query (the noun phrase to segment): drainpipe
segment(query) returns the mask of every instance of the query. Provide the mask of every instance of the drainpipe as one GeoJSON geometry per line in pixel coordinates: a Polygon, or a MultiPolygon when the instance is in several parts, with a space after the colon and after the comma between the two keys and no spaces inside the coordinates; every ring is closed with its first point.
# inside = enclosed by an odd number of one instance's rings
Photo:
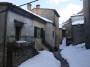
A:
{"type": "MultiPolygon", "coordinates": [[[[6,41],[6,35],[7,31],[6,33],[7,29],[7,12],[9,11],[6,11],[5,13],[5,17],[4,30],[4,34],[3,47],[3,67],[5,67],[5,53],[6,41]]],[[[5,8],[8,9],[8,8],[9,7],[5,8]]]]}

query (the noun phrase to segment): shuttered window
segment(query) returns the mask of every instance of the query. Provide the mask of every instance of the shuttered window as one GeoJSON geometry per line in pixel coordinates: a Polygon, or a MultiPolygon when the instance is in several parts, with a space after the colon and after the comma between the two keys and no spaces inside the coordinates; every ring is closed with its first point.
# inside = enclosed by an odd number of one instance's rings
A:
{"type": "Polygon", "coordinates": [[[41,36],[41,28],[35,27],[34,28],[34,37],[36,38],[40,38],[41,36]]]}

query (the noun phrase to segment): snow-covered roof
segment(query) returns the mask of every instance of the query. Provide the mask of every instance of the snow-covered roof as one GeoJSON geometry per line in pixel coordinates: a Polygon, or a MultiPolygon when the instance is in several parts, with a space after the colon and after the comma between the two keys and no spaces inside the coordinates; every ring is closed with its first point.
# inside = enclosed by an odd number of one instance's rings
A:
{"type": "Polygon", "coordinates": [[[80,14],[76,14],[79,15],[84,15],[84,13],[78,13],[80,14]]]}
{"type": "Polygon", "coordinates": [[[84,15],[84,13],[78,13],[80,14],[76,14],[71,17],[76,16],[84,15]]]}
{"type": "MultiPolygon", "coordinates": [[[[5,2],[1,2],[0,4],[5,5],[6,6],[7,4],[7,6],[10,5],[10,7],[14,8],[18,8],[18,14],[19,13],[21,13],[22,15],[22,11],[24,16],[26,16],[30,17],[30,13],[31,14],[36,17],[47,22],[52,23],[54,23],[52,21],[46,18],[42,17],[41,16],[36,14],[31,11],[22,9],[22,8],[11,3],[5,2]],[[19,12],[19,10],[20,10],[20,11],[19,12]]],[[[16,12],[17,10],[13,9],[15,10],[12,10],[16,12]]],[[[10,9],[9,8],[9,10],[10,10],[10,9]]]]}
{"type": "Polygon", "coordinates": [[[31,11],[27,10],[25,10],[36,16],[42,19],[47,22],[54,23],[52,21],[48,19],[36,14],[31,11]]]}
{"type": "Polygon", "coordinates": [[[72,25],[84,24],[84,20],[79,20],[74,22],[73,21],[72,25]]]}

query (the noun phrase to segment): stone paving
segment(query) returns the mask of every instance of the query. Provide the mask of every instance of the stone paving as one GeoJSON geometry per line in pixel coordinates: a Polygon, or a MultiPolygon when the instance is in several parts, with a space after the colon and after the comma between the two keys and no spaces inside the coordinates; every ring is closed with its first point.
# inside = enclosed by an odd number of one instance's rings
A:
{"type": "Polygon", "coordinates": [[[56,52],[53,52],[54,55],[56,59],[60,61],[61,65],[61,67],[69,67],[69,65],[67,61],[60,55],[61,50],[60,50],[56,52]]]}

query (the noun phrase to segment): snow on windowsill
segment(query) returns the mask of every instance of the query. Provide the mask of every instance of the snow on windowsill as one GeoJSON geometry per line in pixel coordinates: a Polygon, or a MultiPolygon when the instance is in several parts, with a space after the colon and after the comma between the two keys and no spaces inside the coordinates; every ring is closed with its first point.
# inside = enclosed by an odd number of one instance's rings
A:
{"type": "Polygon", "coordinates": [[[16,43],[27,43],[27,41],[16,41],[16,43]]]}

